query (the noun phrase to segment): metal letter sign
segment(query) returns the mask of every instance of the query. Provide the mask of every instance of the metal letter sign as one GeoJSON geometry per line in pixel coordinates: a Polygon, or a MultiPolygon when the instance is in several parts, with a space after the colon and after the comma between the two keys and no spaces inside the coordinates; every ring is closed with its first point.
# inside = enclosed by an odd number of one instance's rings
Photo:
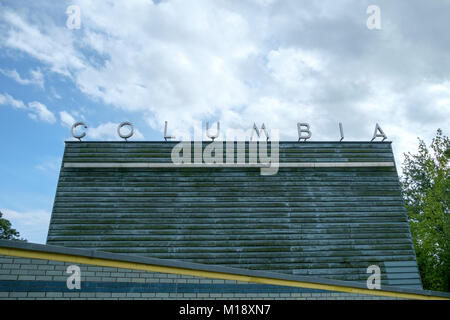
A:
{"type": "Polygon", "coordinates": [[[218,137],[220,132],[220,122],[217,122],[217,131],[215,135],[213,135],[209,134],[209,122],[207,122],[206,125],[206,133],[207,137],[208,137],[214,141],[214,139],[218,137]]]}
{"type": "Polygon", "coordinates": [[[168,136],[167,133],[167,127],[168,123],[169,122],[165,121],[164,134],[164,138],[166,142],[169,139],[174,139],[177,137],[172,136],[168,136]]]}
{"type": "Polygon", "coordinates": [[[81,125],[86,129],[87,127],[85,123],[81,122],[77,122],[72,126],[71,131],[72,136],[80,141],[81,141],[81,137],[82,138],[87,135],[86,134],[84,131],[82,134],[78,135],[77,136],[74,132],[75,128],[81,125]]]}
{"type": "Polygon", "coordinates": [[[376,124],[374,134],[372,139],[371,142],[377,138],[378,137],[384,138],[381,140],[383,141],[388,138],[387,137],[381,128],[378,124],[377,122],[376,124]]]}
{"type": "MultiPolygon", "coordinates": [[[[132,123],[127,121],[120,124],[117,129],[117,132],[119,136],[127,141],[134,133],[134,127],[132,123]],[[131,131],[127,134],[122,134],[121,129],[124,126],[129,126],[131,131]]],[[[310,125],[307,123],[301,123],[297,123],[298,137],[298,141],[306,141],[312,137],[312,133],[310,129],[310,125]]],[[[271,139],[264,123],[259,130],[256,124],[254,122],[250,135],[249,142],[253,142],[255,132],[258,140],[261,138],[262,131],[264,133],[268,142],[271,139]]],[[[194,126],[194,145],[196,146],[195,159],[195,163],[200,163],[198,156],[200,153],[198,148],[201,144],[203,132],[201,127],[199,135],[195,134],[196,130],[194,126]]],[[[72,136],[80,141],[84,137],[86,136],[86,131],[76,135],[75,130],[79,126],[83,126],[86,130],[87,126],[84,122],[75,122],[71,128],[71,132],[72,136]]],[[[388,138],[377,122],[372,139],[369,141],[373,142],[377,138],[382,138],[381,143],[388,138]]],[[[206,136],[215,142],[215,139],[219,137],[220,133],[220,122],[217,122],[217,129],[215,134],[210,134],[210,129],[209,122],[206,122],[206,136]]],[[[167,134],[168,121],[165,121],[164,132],[164,137],[165,141],[177,138],[167,134]]],[[[344,131],[342,123],[339,121],[340,141],[341,143],[344,139],[344,131]]]]}
{"type": "Polygon", "coordinates": [[[127,141],[127,139],[131,137],[134,133],[134,126],[129,122],[127,121],[120,124],[117,129],[117,132],[119,136],[127,141]],[[120,131],[123,126],[127,126],[126,125],[130,127],[131,128],[130,133],[125,135],[120,132],[122,131],[120,131]]]}
{"type": "Polygon", "coordinates": [[[298,141],[299,141],[303,139],[305,141],[310,138],[311,138],[312,134],[310,130],[310,127],[308,123],[297,123],[298,133],[299,138],[298,141]],[[307,133],[307,135],[306,136],[302,136],[302,133],[307,133]],[[301,127],[306,127],[306,129],[305,129],[301,127]]]}
{"type": "Polygon", "coordinates": [[[342,123],[339,122],[339,126],[341,138],[340,140],[341,142],[344,138],[344,135],[342,123]]]}
{"type": "Polygon", "coordinates": [[[256,123],[254,123],[253,128],[250,139],[251,142],[253,139],[254,132],[256,132],[257,137],[260,138],[261,131],[262,132],[264,132],[266,136],[266,141],[270,140],[268,139],[270,138],[265,126],[265,124],[263,123],[260,130],[257,128],[256,123]]]}

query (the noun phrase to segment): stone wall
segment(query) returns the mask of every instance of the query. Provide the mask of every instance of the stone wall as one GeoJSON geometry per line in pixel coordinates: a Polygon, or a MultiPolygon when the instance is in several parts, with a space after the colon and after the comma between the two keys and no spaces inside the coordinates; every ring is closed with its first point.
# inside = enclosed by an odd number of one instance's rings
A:
{"type": "Polygon", "coordinates": [[[0,255],[0,299],[278,299],[385,299],[384,297],[336,292],[330,291],[261,284],[229,280],[223,280],[174,274],[153,272],[79,264],[81,275],[81,289],[67,289],[67,279],[73,273],[66,273],[67,267],[75,264],[50,260],[19,258],[10,256],[0,255]]]}

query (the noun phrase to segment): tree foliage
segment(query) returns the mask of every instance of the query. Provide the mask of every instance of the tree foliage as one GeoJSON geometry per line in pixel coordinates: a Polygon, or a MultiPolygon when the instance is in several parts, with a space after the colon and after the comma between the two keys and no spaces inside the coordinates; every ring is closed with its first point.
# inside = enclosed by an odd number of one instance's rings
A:
{"type": "Polygon", "coordinates": [[[450,271],[450,222],[449,215],[450,193],[450,168],[449,164],[450,154],[450,139],[442,134],[442,130],[438,129],[436,135],[433,139],[429,149],[423,140],[419,139],[419,148],[417,154],[406,153],[403,165],[403,175],[402,180],[403,194],[408,215],[420,273],[424,289],[442,291],[449,291],[450,271]]]}
{"type": "Polygon", "coordinates": [[[12,228],[11,225],[10,221],[4,218],[2,218],[2,214],[0,211],[0,239],[15,240],[25,240],[20,238],[19,239],[20,235],[19,232],[12,228]]]}

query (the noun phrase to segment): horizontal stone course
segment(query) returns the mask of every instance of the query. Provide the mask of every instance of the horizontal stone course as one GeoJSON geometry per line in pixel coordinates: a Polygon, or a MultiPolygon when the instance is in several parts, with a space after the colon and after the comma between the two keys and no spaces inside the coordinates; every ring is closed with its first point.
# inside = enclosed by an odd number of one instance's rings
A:
{"type": "Polygon", "coordinates": [[[21,267],[22,270],[34,270],[38,269],[38,265],[26,264],[22,264],[21,267]]]}
{"type": "Polygon", "coordinates": [[[1,257],[0,258],[0,264],[12,264],[13,262],[13,258],[1,257]]]}
{"type": "Polygon", "coordinates": [[[9,267],[1,270],[14,271],[19,274],[0,274],[0,299],[130,299],[266,299],[308,299],[312,298],[327,299],[343,299],[358,298],[379,299],[379,297],[320,291],[309,289],[282,287],[261,285],[249,282],[242,282],[233,280],[211,279],[207,278],[115,268],[101,267],[79,264],[81,272],[81,290],[69,290],[66,285],[67,276],[66,269],[71,263],[62,264],[38,259],[14,259],[7,256],[0,256],[6,262],[0,265],[9,267]],[[21,268],[25,266],[29,266],[35,261],[40,261],[36,268],[21,268]],[[237,292],[232,290],[241,290],[235,285],[241,286],[248,292],[237,292]],[[7,291],[8,283],[16,285],[9,286],[16,291],[7,291]],[[109,275],[108,277],[90,276],[94,275],[109,275]],[[281,292],[269,292],[276,289],[281,292]],[[113,290],[124,290],[118,293],[113,290]],[[40,282],[44,286],[39,288],[40,282]],[[284,292],[288,289],[292,292],[284,292]],[[305,292],[297,292],[301,289],[305,292]]]}

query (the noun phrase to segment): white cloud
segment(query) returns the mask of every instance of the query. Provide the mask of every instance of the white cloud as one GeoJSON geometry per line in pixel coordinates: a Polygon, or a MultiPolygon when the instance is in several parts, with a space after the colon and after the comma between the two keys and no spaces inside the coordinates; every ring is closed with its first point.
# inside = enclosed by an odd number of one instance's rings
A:
{"type": "Polygon", "coordinates": [[[278,48],[280,49],[270,51],[267,56],[268,60],[267,67],[277,81],[283,85],[287,86],[296,87],[297,90],[305,85],[309,85],[309,81],[318,80],[313,76],[321,72],[325,69],[325,58],[323,54],[317,52],[291,48],[278,48]]]}
{"type": "MultiPolygon", "coordinates": [[[[448,126],[450,115],[447,75],[450,71],[450,62],[447,57],[449,35],[443,27],[449,23],[444,13],[449,4],[432,0],[432,9],[423,11],[424,3],[414,0],[404,4],[397,2],[387,5],[381,30],[373,33],[365,27],[365,4],[357,1],[345,1],[343,5],[332,1],[301,3],[295,0],[210,1],[200,0],[188,2],[177,0],[159,2],[133,0],[120,2],[76,0],[81,9],[82,28],[76,31],[69,30],[57,19],[43,22],[8,10],[2,14],[9,27],[2,37],[4,47],[25,53],[48,66],[49,70],[68,77],[84,94],[116,110],[133,113],[142,118],[154,129],[162,131],[165,119],[169,121],[172,132],[185,130],[199,120],[221,121],[222,128],[248,129],[255,122],[282,130],[282,138],[296,140],[296,122],[309,122],[312,126],[314,140],[339,139],[338,122],[344,123],[346,140],[370,140],[375,123],[379,122],[389,138],[395,138],[400,153],[411,146],[410,137],[421,136],[428,141],[437,128],[448,126]]],[[[89,130],[89,137],[117,140],[115,124],[108,122],[89,130]]]]}
{"type": "Polygon", "coordinates": [[[32,84],[37,85],[42,88],[44,87],[44,78],[42,73],[40,69],[38,68],[35,70],[31,70],[30,72],[31,76],[29,79],[23,78],[20,75],[15,69],[11,70],[0,69],[0,73],[1,73],[10,78],[11,78],[17,82],[24,85],[28,85],[32,84]]]}
{"type": "Polygon", "coordinates": [[[23,101],[14,99],[12,96],[6,93],[4,94],[0,94],[0,105],[8,105],[13,107],[17,109],[26,109],[26,107],[23,101]]]}
{"type": "Polygon", "coordinates": [[[22,51],[50,66],[52,71],[63,75],[70,76],[72,70],[83,68],[84,64],[78,53],[74,50],[72,45],[73,41],[73,34],[66,28],[56,28],[51,20],[46,19],[44,26],[49,29],[50,34],[44,34],[37,28],[30,24],[18,14],[10,10],[5,10],[2,15],[3,20],[8,23],[10,27],[6,34],[2,36],[5,46],[22,51]]]}
{"type": "Polygon", "coordinates": [[[40,210],[33,210],[17,211],[4,208],[1,208],[0,211],[4,214],[4,218],[8,219],[11,223],[13,228],[17,230],[20,234],[20,236],[26,239],[30,242],[41,243],[45,243],[45,236],[47,233],[51,215],[49,211],[38,209],[40,210]]]}
{"type": "MultiPolygon", "coordinates": [[[[4,94],[0,94],[0,105],[8,105],[13,107],[16,109],[20,109],[27,110],[29,117],[35,120],[39,120],[44,121],[50,123],[55,123],[56,119],[53,113],[43,104],[37,101],[29,102],[27,107],[22,100],[17,100],[10,95],[6,93],[4,94]]],[[[67,116],[65,118],[67,121],[67,116]]]]}
{"type": "Polygon", "coordinates": [[[59,114],[61,119],[62,125],[68,127],[72,127],[72,125],[76,122],[72,115],[66,111],[60,111],[59,114]]]}
{"type": "MultiPolygon", "coordinates": [[[[117,129],[120,123],[107,122],[109,123],[103,123],[96,127],[88,127],[87,132],[86,138],[94,140],[103,140],[114,141],[123,140],[118,136],[117,129]]],[[[138,129],[134,128],[134,133],[130,140],[143,140],[144,138],[142,134],[138,129]]],[[[124,126],[121,130],[122,134],[127,134],[129,131],[128,126],[124,126]]]]}
{"type": "Polygon", "coordinates": [[[39,102],[35,101],[33,101],[28,104],[30,112],[29,115],[32,119],[37,120],[41,120],[49,123],[53,123],[57,120],[56,119],[53,113],[43,104],[39,102]]]}

